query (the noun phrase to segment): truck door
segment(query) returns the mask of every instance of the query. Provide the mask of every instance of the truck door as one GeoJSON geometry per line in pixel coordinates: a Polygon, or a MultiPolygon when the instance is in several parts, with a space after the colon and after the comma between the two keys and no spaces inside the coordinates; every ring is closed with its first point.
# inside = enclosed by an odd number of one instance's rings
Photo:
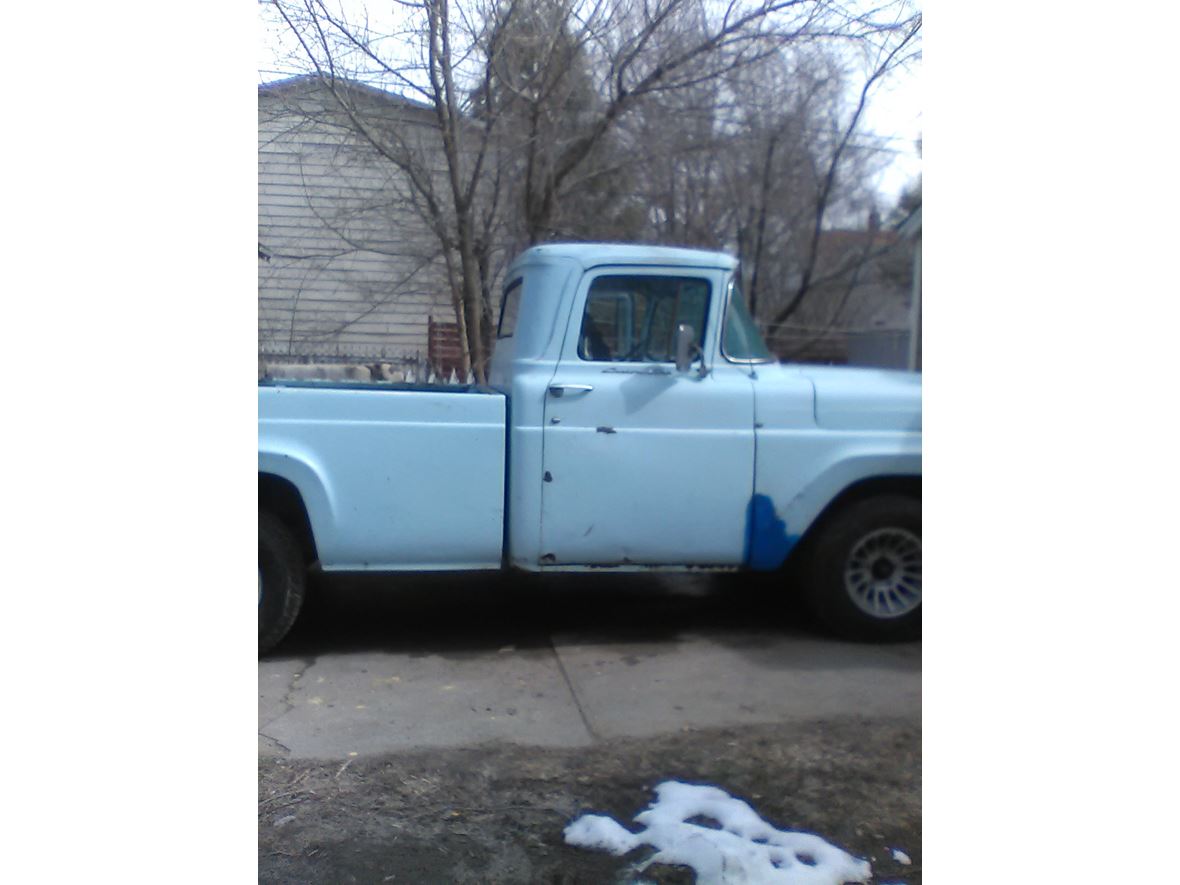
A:
{"type": "Polygon", "coordinates": [[[584,277],[575,298],[562,352],[546,394],[543,438],[542,565],[737,565],[743,561],[754,472],[753,386],[748,368],[715,358],[727,272],[697,268],[598,268],[584,277]],[[675,331],[680,324],[690,325],[696,334],[698,355],[687,373],[675,368],[675,331]]]}

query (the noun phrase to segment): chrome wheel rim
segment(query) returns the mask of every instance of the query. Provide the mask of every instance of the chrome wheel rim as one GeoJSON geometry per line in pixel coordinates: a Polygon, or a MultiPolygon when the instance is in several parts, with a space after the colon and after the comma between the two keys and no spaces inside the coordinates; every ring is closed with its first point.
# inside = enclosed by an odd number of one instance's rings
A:
{"type": "Polygon", "coordinates": [[[865,535],[855,544],[847,560],[844,572],[844,583],[849,596],[860,610],[876,618],[889,619],[903,616],[918,608],[921,602],[921,540],[919,536],[905,529],[890,527],[876,530],[865,535]]]}

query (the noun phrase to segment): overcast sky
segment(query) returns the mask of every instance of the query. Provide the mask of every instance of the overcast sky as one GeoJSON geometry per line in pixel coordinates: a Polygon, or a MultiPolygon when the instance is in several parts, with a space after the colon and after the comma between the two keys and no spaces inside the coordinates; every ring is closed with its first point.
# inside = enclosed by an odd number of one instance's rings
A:
{"type": "Polygon", "coordinates": [[[878,187],[883,196],[895,198],[906,185],[920,174],[921,164],[917,143],[921,135],[920,70],[920,64],[912,69],[895,73],[891,81],[881,84],[866,112],[866,129],[878,136],[884,149],[895,151],[891,164],[881,176],[878,187]]]}

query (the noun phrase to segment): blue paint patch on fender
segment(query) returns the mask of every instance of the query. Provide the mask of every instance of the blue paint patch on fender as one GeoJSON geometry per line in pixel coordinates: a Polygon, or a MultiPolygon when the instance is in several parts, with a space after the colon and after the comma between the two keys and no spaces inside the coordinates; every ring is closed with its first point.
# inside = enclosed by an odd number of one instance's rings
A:
{"type": "Polygon", "coordinates": [[[745,561],[749,568],[760,571],[772,571],[782,566],[790,552],[799,540],[799,536],[788,534],[786,523],[778,517],[772,499],[765,495],[755,494],[750,501],[747,512],[747,534],[745,561]]]}

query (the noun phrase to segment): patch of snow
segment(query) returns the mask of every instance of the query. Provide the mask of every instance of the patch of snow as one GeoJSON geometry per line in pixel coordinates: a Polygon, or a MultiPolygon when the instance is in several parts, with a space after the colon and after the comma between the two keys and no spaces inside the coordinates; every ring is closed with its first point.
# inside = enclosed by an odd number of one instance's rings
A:
{"type": "Polygon", "coordinates": [[[899,849],[891,849],[891,854],[894,860],[904,865],[908,865],[912,863],[911,858],[904,852],[899,849]]]}
{"type": "Polygon", "coordinates": [[[697,874],[697,885],[845,885],[849,883],[868,883],[872,874],[869,862],[857,859],[815,835],[777,829],[766,823],[748,804],[717,788],[671,781],[656,787],[657,800],[634,819],[646,829],[632,834],[609,817],[588,814],[572,822],[564,831],[567,844],[607,850],[618,856],[644,844],[655,848],[657,853],[639,867],[639,872],[656,863],[690,866],[697,874]],[[703,818],[717,822],[719,829],[692,821],[703,818]]]}
{"type": "Polygon", "coordinates": [[[585,848],[605,850],[617,856],[625,854],[642,844],[637,838],[611,818],[600,815],[584,815],[566,828],[564,834],[567,844],[585,848]]]}

